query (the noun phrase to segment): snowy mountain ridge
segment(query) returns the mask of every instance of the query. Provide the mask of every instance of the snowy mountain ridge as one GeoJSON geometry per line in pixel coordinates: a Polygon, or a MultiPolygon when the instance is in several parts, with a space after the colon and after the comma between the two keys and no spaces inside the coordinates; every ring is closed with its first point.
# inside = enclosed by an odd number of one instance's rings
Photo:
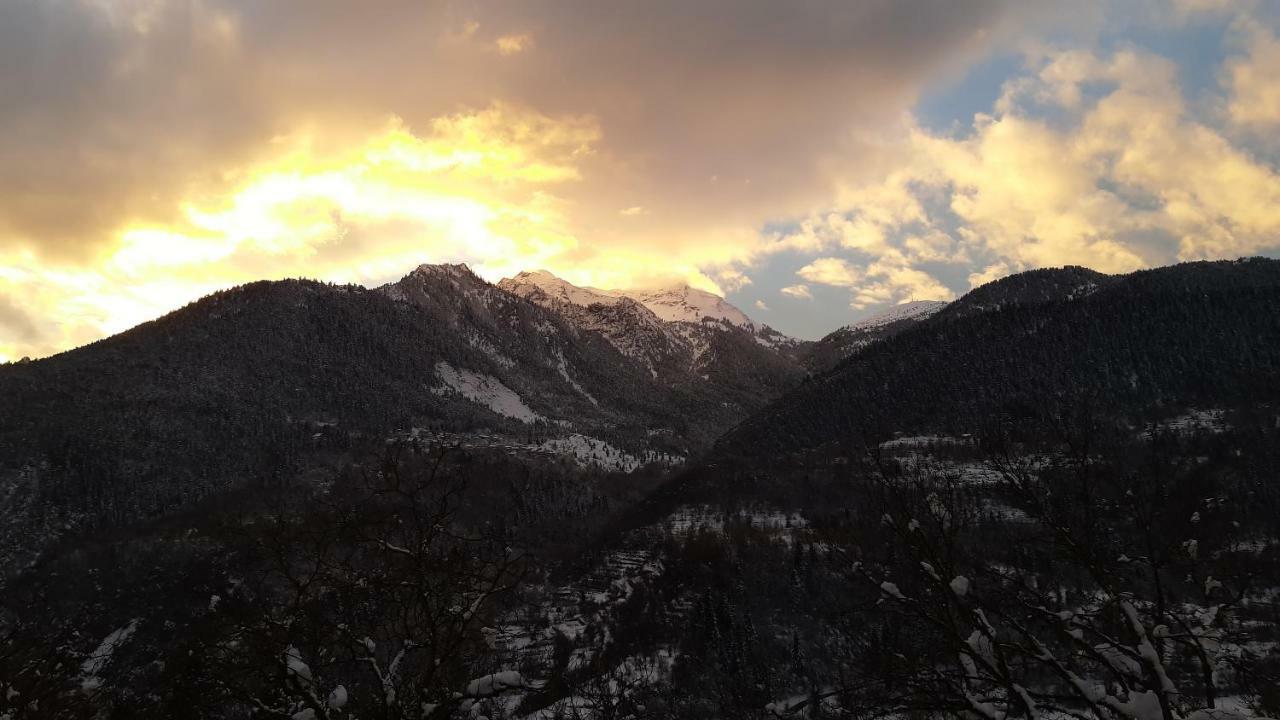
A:
{"type": "Polygon", "coordinates": [[[574,285],[545,270],[534,271],[523,271],[512,277],[501,280],[499,286],[509,285],[524,288],[526,294],[536,288],[548,298],[575,305],[586,306],[596,304],[615,305],[623,295],[617,291],[603,290],[597,288],[574,285]]]}
{"type": "Polygon", "coordinates": [[[575,318],[580,328],[600,332],[624,354],[643,361],[653,371],[657,355],[683,354],[689,357],[686,367],[696,373],[705,356],[710,361],[716,356],[706,354],[710,336],[736,333],[750,338],[755,345],[797,364],[812,343],[794,338],[753,320],[744,312],[721,296],[683,284],[663,288],[618,290],[573,285],[545,270],[521,272],[498,282],[497,287],[566,316],[575,318]],[[662,336],[655,346],[655,336],[662,336]],[[649,338],[636,337],[637,333],[649,338]]]}
{"type": "Polygon", "coordinates": [[[878,328],[904,320],[923,320],[935,314],[948,305],[947,301],[925,300],[904,302],[888,308],[842,328],[851,331],[863,331],[878,328]]]}
{"type": "Polygon", "coordinates": [[[663,320],[669,322],[702,322],[708,319],[715,321],[723,321],[754,332],[757,326],[746,314],[718,295],[686,285],[676,287],[637,293],[630,295],[643,304],[663,320]]]}
{"type": "Polygon", "coordinates": [[[745,353],[755,358],[749,362],[796,366],[807,344],[757,322],[720,296],[685,285],[653,290],[608,290],[574,285],[545,270],[521,272],[498,283],[496,287],[568,318],[579,330],[598,333],[624,355],[640,362],[653,377],[690,375],[707,380],[709,367],[740,364],[733,356],[745,353]]]}
{"type": "MultiPolygon", "coordinates": [[[[690,322],[665,320],[636,298],[613,291],[573,285],[546,271],[523,272],[494,285],[463,264],[421,265],[400,280],[381,287],[376,292],[413,308],[410,315],[430,322],[447,352],[433,359],[427,384],[434,403],[449,405],[453,414],[499,419],[523,434],[526,425],[543,427],[533,432],[554,435],[573,431],[593,435],[628,453],[686,456],[720,428],[731,424],[798,382],[801,371],[782,335],[767,335],[768,344],[751,328],[714,318],[690,322]],[[679,427],[697,417],[702,425],[674,445],[658,447],[641,429],[679,427]]],[[[671,299],[692,298],[687,304],[717,310],[716,297],[676,292],[671,299]]]]}
{"type": "Polygon", "coordinates": [[[614,305],[625,297],[640,303],[664,322],[681,322],[698,323],[706,320],[721,321],[752,331],[757,329],[756,323],[741,310],[720,296],[685,284],[650,290],[628,290],[606,289],[574,285],[545,270],[521,272],[498,283],[500,287],[527,297],[538,294],[560,302],[583,306],[597,304],[614,305]]]}
{"type": "Polygon", "coordinates": [[[951,304],[943,301],[922,300],[906,302],[890,307],[849,325],[839,328],[808,347],[803,362],[811,372],[821,372],[834,367],[845,359],[879,341],[932,317],[951,304]]]}

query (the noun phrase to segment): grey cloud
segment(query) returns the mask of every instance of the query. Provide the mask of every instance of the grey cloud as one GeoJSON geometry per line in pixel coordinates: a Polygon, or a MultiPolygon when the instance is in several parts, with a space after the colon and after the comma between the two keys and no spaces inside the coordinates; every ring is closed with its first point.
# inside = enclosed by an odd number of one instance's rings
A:
{"type": "Polygon", "coordinates": [[[19,0],[0,5],[0,96],[6,100],[0,104],[0,246],[15,237],[33,243],[43,252],[65,257],[84,257],[103,240],[102,233],[126,218],[167,216],[189,182],[212,175],[269,136],[266,109],[252,75],[231,56],[207,47],[209,27],[194,24],[209,18],[191,10],[191,4],[162,5],[145,33],[95,7],[64,0],[19,0]]]}
{"type": "Polygon", "coordinates": [[[26,311],[9,298],[0,294],[0,342],[9,341],[15,341],[23,343],[33,343],[41,339],[43,333],[26,311]]]}
{"type": "Polygon", "coordinates": [[[88,4],[69,0],[15,0],[0,7],[0,248],[16,239],[48,254],[87,258],[106,241],[104,233],[127,219],[169,217],[190,187],[210,183],[266,147],[271,137],[303,122],[355,127],[395,113],[419,129],[438,115],[505,99],[549,113],[595,114],[602,120],[603,146],[574,201],[584,235],[606,237],[615,232],[617,208],[642,205],[654,211],[635,227],[639,232],[685,222],[759,221],[761,214],[795,212],[826,182],[824,161],[856,158],[863,149],[850,140],[850,130],[896,116],[930,76],[980,50],[1039,11],[996,0],[957,3],[944,0],[779,3],[771,0],[616,2],[373,2],[356,5],[336,0],[278,2],[185,0],[88,4]],[[490,45],[500,35],[527,32],[536,38],[533,50],[503,58],[490,45]],[[234,43],[218,33],[223,19],[235,28],[234,43]],[[472,38],[464,36],[468,21],[480,23],[472,38]],[[135,23],[130,8],[147,11],[135,23]]]}

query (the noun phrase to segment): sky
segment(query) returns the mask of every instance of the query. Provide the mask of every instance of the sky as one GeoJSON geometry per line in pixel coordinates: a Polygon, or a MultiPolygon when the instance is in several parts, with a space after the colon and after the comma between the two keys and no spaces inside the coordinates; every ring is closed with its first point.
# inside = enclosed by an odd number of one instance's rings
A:
{"type": "Polygon", "coordinates": [[[491,282],[525,269],[546,269],[576,284],[628,289],[684,283],[721,293],[759,321],[811,339],[899,301],[955,298],[977,285],[1021,270],[1072,264],[1115,273],[1182,261],[1280,253],[1280,0],[1082,0],[1070,3],[999,0],[551,0],[436,2],[401,0],[3,0],[0,17],[0,361],[46,356],[122,331],[218,290],[253,280],[302,277],[378,286],[423,263],[464,262],[491,282]]]}

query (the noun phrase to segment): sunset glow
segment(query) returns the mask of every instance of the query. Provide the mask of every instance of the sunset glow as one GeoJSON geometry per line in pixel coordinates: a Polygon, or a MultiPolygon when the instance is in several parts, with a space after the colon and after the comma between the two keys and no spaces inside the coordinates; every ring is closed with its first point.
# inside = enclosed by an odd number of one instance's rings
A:
{"type": "Polygon", "coordinates": [[[1148,11],[1100,1],[1075,14],[996,3],[940,10],[939,24],[906,23],[876,2],[832,19],[815,6],[777,32],[756,7],[689,14],[677,4],[573,11],[557,3],[510,6],[392,3],[363,18],[329,7],[253,9],[215,1],[85,2],[13,3],[0,10],[0,40],[19,51],[35,40],[45,49],[0,82],[11,101],[0,116],[0,361],[56,353],[149,320],[214,290],[257,279],[303,276],[366,284],[387,283],[424,262],[466,262],[491,281],[525,269],[546,268],[576,283],[615,287],[687,282],[762,309],[762,320],[804,337],[906,299],[951,299],[978,282],[1027,268],[1076,263],[1113,273],[1181,260],[1275,253],[1280,246],[1280,176],[1277,172],[1277,8],[1271,3],[1155,3],[1148,11]],[[69,67],[52,59],[74,51],[83,61],[69,67]]]}

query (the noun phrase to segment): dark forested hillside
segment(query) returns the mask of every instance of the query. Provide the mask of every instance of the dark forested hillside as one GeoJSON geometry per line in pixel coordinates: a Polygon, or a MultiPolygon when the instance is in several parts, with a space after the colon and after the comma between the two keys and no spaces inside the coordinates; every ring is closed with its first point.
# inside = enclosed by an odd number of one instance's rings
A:
{"type": "Polygon", "coordinates": [[[963,316],[1013,306],[1032,305],[1053,301],[1063,301],[1087,295],[1106,285],[1116,278],[1090,269],[1076,266],[1032,270],[1005,277],[980,286],[972,290],[939,313],[944,316],[963,316]]]}
{"type": "Polygon", "coordinates": [[[856,323],[842,327],[828,334],[805,349],[802,362],[811,373],[820,374],[833,368],[847,358],[880,340],[886,339],[929,319],[948,305],[943,301],[914,301],[895,306],[856,323]]]}
{"type": "MultiPolygon", "coordinates": [[[[1040,271],[1020,280],[1020,275],[993,284],[1016,289],[1009,295],[997,295],[989,310],[956,312],[948,308],[936,318],[874,345],[802,386],[740,425],[719,443],[719,454],[725,456],[797,452],[829,443],[886,439],[895,433],[971,432],[975,425],[995,416],[1034,419],[1052,416],[1073,403],[1088,402],[1114,413],[1136,413],[1165,405],[1173,409],[1245,398],[1280,398],[1280,262],[1258,259],[1230,263],[1194,263],[1140,272],[1095,285],[1090,293],[1072,290],[1063,298],[1062,287],[1079,288],[1084,271],[1067,271],[1066,283],[1041,281],[1055,278],[1053,271],[1040,271]],[[1022,288],[1051,288],[1023,293],[1022,288]]],[[[956,302],[957,307],[987,308],[991,285],[956,302]]]]}
{"type": "Polygon", "coordinates": [[[727,427],[795,383],[800,373],[793,363],[729,332],[707,331],[707,356],[722,359],[696,374],[688,366],[663,376],[618,350],[603,330],[584,329],[568,318],[486,283],[463,266],[423,266],[398,282],[376,290],[299,280],[255,283],[216,294],[162,318],[100,342],[47,359],[0,367],[0,482],[26,500],[10,514],[26,519],[6,524],[4,558],[59,528],[112,526],[181,509],[212,493],[265,477],[291,478],[325,454],[317,449],[353,436],[383,437],[416,428],[433,432],[485,434],[576,453],[587,462],[636,466],[655,458],[673,461],[699,453],[727,427]]]}

